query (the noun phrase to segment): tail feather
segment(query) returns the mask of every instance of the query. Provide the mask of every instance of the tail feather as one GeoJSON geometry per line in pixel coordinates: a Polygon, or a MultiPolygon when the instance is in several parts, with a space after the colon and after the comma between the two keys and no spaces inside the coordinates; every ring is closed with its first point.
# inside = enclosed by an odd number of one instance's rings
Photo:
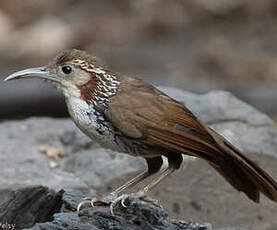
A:
{"type": "Polygon", "coordinates": [[[248,179],[241,170],[234,170],[234,168],[230,167],[227,169],[226,165],[217,165],[210,163],[211,166],[222,176],[236,189],[245,193],[249,199],[253,200],[253,201],[258,203],[260,199],[260,193],[253,182],[248,179]]]}
{"type": "Polygon", "coordinates": [[[224,158],[222,158],[222,161],[213,162],[209,162],[211,166],[217,170],[232,186],[238,190],[243,192],[252,200],[259,203],[260,193],[261,192],[266,196],[273,201],[277,202],[277,182],[254,162],[249,159],[243,155],[231,144],[216,133],[211,130],[210,129],[210,133],[214,138],[218,146],[224,153],[224,158]]]}

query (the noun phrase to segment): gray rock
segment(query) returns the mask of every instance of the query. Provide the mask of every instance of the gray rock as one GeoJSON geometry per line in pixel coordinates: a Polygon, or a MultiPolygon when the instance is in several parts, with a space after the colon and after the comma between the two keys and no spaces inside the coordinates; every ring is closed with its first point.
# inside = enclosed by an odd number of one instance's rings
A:
{"type": "Polygon", "coordinates": [[[62,194],[65,192],[62,190],[57,193],[52,190],[42,186],[34,186],[32,187],[28,187],[12,192],[8,201],[0,205],[0,229],[20,229],[28,227],[32,227],[36,223],[41,222],[45,222],[53,219],[53,214],[59,211],[63,203],[62,200],[62,194]]]}
{"type": "Polygon", "coordinates": [[[189,223],[178,221],[171,221],[166,213],[158,207],[149,204],[139,200],[133,199],[126,200],[125,205],[128,207],[124,207],[119,204],[114,208],[115,215],[112,215],[108,206],[96,207],[93,208],[89,207],[82,209],[80,213],[75,212],[77,205],[80,201],[80,198],[85,196],[81,192],[77,191],[69,193],[62,191],[57,193],[46,187],[39,186],[35,187],[27,187],[13,192],[8,201],[0,206],[0,228],[20,230],[21,229],[45,229],[49,230],[53,229],[67,229],[84,230],[88,229],[123,230],[145,230],[149,229],[172,230],[207,230],[211,229],[210,224],[189,223]]]}
{"type": "MultiPolygon", "coordinates": [[[[97,206],[93,208],[84,206],[80,213],[76,212],[77,205],[84,196],[80,191],[66,192],[62,190],[57,193],[46,187],[40,186],[24,187],[10,194],[9,200],[0,206],[0,228],[20,230],[21,229],[27,229],[40,230],[44,229],[51,230],[66,230],[64,229],[85,230],[89,229],[96,230],[100,229],[111,230],[145,230],[149,229],[170,230],[212,230],[211,224],[201,224],[193,222],[187,222],[176,220],[171,220],[166,212],[157,207],[136,199],[127,199],[125,202],[126,207],[122,207],[120,203],[114,208],[115,215],[112,215],[108,206],[97,206]]],[[[244,230],[239,228],[220,228],[219,230],[244,230]]]]}
{"type": "MultiPolygon", "coordinates": [[[[114,209],[115,215],[112,215],[109,207],[95,207],[93,208],[89,207],[82,209],[79,215],[76,211],[76,205],[80,200],[80,195],[82,196],[80,192],[75,192],[69,193],[65,192],[62,199],[63,207],[61,212],[54,214],[53,218],[49,217],[49,221],[37,221],[36,224],[32,222],[34,226],[27,229],[37,230],[48,229],[46,230],[69,229],[84,230],[88,229],[99,230],[97,229],[114,230],[114,229],[121,230],[150,230],[154,229],[165,230],[211,230],[210,224],[189,223],[178,221],[171,221],[168,217],[167,213],[157,207],[136,199],[130,199],[126,200],[127,209],[119,204],[114,209]]],[[[36,201],[47,200],[43,195],[40,198],[37,194],[31,203],[36,203],[36,201]]],[[[23,216],[31,216],[35,215],[31,211],[27,210],[23,216]]],[[[23,217],[21,226],[30,225],[29,223],[25,223],[23,217]]],[[[8,218],[7,222],[12,223],[8,218]]],[[[16,212],[21,210],[20,207],[16,212]]]]}
{"type": "Polygon", "coordinates": [[[71,173],[64,171],[59,168],[49,168],[50,159],[41,153],[39,149],[41,145],[48,144],[55,147],[62,147],[57,139],[68,129],[75,129],[70,120],[62,119],[61,120],[48,118],[32,118],[30,119],[20,121],[4,122],[0,124],[0,158],[1,176],[1,189],[11,190],[30,185],[47,185],[52,188],[57,190],[63,188],[83,188],[87,186],[78,178],[71,173]]]}

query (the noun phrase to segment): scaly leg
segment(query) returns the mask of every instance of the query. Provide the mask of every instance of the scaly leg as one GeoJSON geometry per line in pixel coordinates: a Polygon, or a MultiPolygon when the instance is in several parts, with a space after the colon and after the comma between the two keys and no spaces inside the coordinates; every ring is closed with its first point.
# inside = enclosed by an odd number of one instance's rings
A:
{"type": "Polygon", "coordinates": [[[122,206],[126,207],[125,203],[124,205],[125,200],[129,197],[138,198],[152,204],[156,206],[159,206],[156,201],[152,200],[153,199],[146,198],[146,194],[150,191],[155,187],[168,176],[173,173],[176,169],[174,167],[170,166],[168,168],[164,170],[161,174],[150,183],[141,190],[139,192],[128,194],[123,194],[115,199],[112,203],[111,201],[110,209],[112,214],[114,215],[113,209],[120,201],[122,205],[122,206]]]}
{"type": "Polygon", "coordinates": [[[86,203],[90,203],[92,207],[102,205],[107,205],[113,203],[120,195],[121,194],[128,189],[132,188],[134,186],[144,180],[148,177],[154,174],[159,171],[163,163],[163,161],[161,157],[156,157],[154,158],[147,158],[146,160],[148,167],[148,171],[146,171],[138,175],[118,188],[107,196],[105,197],[101,200],[94,198],[93,199],[88,197],[86,198],[78,205],[77,210],[79,212],[81,207],[86,203]]]}
{"type": "Polygon", "coordinates": [[[120,202],[121,202],[122,206],[127,207],[124,203],[125,199],[131,196],[132,197],[138,198],[154,205],[159,206],[155,200],[150,199],[146,197],[146,193],[153,189],[156,186],[168,176],[174,172],[175,170],[179,169],[183,161],[183,158],[181,154],[168,154],[167,156],[169,165],[170,166],[166,169],[157,177],[150,183],[141,190],[139,192],[130,194],[123,194],[113,201],[110,206],[111,212],[112,213],[113,213],[113,209],[116,204],[120,202]]]}

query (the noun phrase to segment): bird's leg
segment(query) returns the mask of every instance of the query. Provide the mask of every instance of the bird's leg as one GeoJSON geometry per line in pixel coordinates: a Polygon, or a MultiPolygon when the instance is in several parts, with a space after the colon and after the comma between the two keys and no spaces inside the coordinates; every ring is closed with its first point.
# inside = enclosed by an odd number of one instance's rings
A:
{"type": "Polygon", "coordinates": [[[119,196],[122,193],[126,190],[133,187],[134,186],[138,183],[139,183],[151,175],[148,171],[146,171],[142,173],[133,178],[106,196],[104,197],[100,200],[96,198],[94,198],[86,197],[82,202],[78,204],[77,211],[79,212],[81,207],[85,204],[88,203],[90,203],[93,208],[95,206],[108,205],[114,202],[119,196]]]}
{"type": "Polygon", "coordinates": [[[131,188],[145,179],[151,175],[153,175],[148,172],[149,171],[146,171],[142,173],[133,178],[121,186],[119,187],[110,194],[114,194],[118,195],[131,188]]]}
{"type": "Polygon", "coordinates": [[[153,189],[155,187],[163,180],[168,176],[174,172],[175,170],[175,168],[174,168],[170,166],[162,172],[159,177],[158,177],[151,182],[151,183],[144,187],[144,190],[143,188],[144,193],[146,193],[153,189]]]}
{"type": "Polygon", "coordinates": [[[163,161],[161,157],[157,157],[153,158],[147,158],[146,161],[148,166],[148,170],[138,175],[121,186],[100,200],[96,198],[91,198],[87,197],[78,205],[77,209],[78,213],[81,207],[82,206],[87,203],[90,203],[92,207],[102,205],[108,205],[114,203],[121,195],[126,190],[131,188],[145,179],[159,171],[163,163],[163,161]]]}
{"type": "Polygon", "coordinates": [[[131,188],[145,179],[159,171],[163,163],[163,161],[161,157],[156,157],[154,158],[147,158],[146,161],[148,166],[148,170],[138,175],[134,178],[130,180],[121,186],[111,193],[118,195],[122,194],[126,190],[131,188]]]}
{"type": "Polygon", "coordinates": [[[174,167],[170,166],[168,168],[164,170],[161,174],[150,183],[141,190],[135,193],[127,194],[123,194],[120,196],[119,196],[111,203],[110,208],[112,215],[113,213],[113,209],[120,201],[123,207],[126,207],[125,203],[124,203],[127,198],[131,197],[140,199],[144,201],[160,207],[160,206],[156,200],[151,199],[145,195],[155,187],[168,176],[173,173],[176,169],[174,167]]]}
{"type": "MultiPolygon", "coordinates": [[[[160,206],[156,200],[151,199],[145,195],[156,186],[168,176],[174,172],[175,170],[179,169],[183,161],[183,158],[181,154],[169,154],[165,157],[167,157],[169,165],[165,170],[161,172],[159,176],[158,176],[150,183],[141,190],[135,193],[129,194],[123,194],[111,203],[110,208],[112,213],[113,213],[113,209],[116,204],[120,202],[121,202],[122,206],[126,207],[125,203],[124,205],[125,200],[129,197],[133,197],[138,198],[152,204],[156,206],[160,206]]],[[[150,165],[148,161],[148,166],[152,166],[150,165]]]]}

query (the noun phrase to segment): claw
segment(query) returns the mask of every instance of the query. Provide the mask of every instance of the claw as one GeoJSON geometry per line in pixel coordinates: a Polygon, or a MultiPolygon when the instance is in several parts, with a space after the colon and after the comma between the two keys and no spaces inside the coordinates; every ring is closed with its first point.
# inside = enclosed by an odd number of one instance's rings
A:
{"type": "Polygon", "coordinates": [[[86,200],[84,200],[78,204],[77,209],[77,213],[79,213],[82,206],[87,203],[90,203],[90,201],[86,200]]]}
{"type": "Polygon", "coordinates": [[[115,206],[118,204],[119,200],[116,199],[115,201],[111,202],[110,207],[110,211],[113,216],[115,216],[114,211],[113,211],[115,206]]]}
{"type": "Polygon", "coordinates": [[[111,203],[110,206],[110,211],[113,216],[115,216],[115,215],[113,210],[115,205],[113,204],[115,203],[111,203]]]}
{"type": "Polygon", "coordinates": [[[81,209],[81,208],[84,204],[89,203],[91,206],[92,207],[104,205],[109,205],[110,207],[110,211],[113,216],[115,216],[114,211],[115,206],[119,203],[121,203],[122,207],[127,208],[126,201],[127,198],[132,197],[137,198],[141,200],[151,204],[158,207],[162,208],[158,201],[152,199],[146,196],[144,190],[138,192],[129,194],[123,194],[117,197],[116,198],[116,194],[111,193],[109,197],[108,195],[105,200],[105,197],[104,200],[98,200],[95,198],[92,199],[88,197],[84,198],[84,200],[80,203],[78,204],[77,208],[77,212],[79,213],[81,209]]]}
{"type": "Polygon", "coordinates": [[[127,197],[123,198],[121,201],[121,205],[125,208],[127,208],[127,205],[125,203],[127,197]]]}
{"type": "Polygon", "coordinates": [[[77,207],[77,213],[79,213],[82,205],[83,205],[83,201],[79,203],[77,207]]]}
{"type": "Polygon", "coordinates": [[[79,213],[81,209],[81,208],[84,204],[88,203],[92,206],[90,207],[94,207],[96,206],[95,203],[97,200],[96,198],[85,197],[82,202],[79,203],[77,207],[77,212],[79,213]]]}
{"type": "Polygon", "coordinates": [[[122,200],[124,199],[125,201],[125,196],[127,195],[123,194],[122,195],[116,198],[116,199],[111,202],[110,207],[111,214],[114,216],[115,215],[113,210],[116,205],[117,205],[120,201],[122,205],[122,200]]]}

